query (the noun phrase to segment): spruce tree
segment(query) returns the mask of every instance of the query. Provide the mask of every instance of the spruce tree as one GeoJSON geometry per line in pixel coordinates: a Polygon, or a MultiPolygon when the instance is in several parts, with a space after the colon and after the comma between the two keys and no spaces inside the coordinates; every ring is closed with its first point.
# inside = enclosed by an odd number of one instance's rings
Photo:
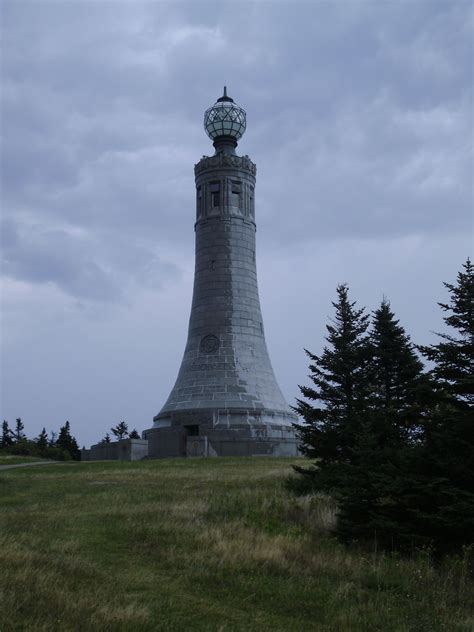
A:
{"type": "Polygon", "coordinates": [[[125,439],[128,435],[128,426],[126,422],[124,421],[120,421],[115,427],[111,428],[112,433],[113,433],[118,440],[125,439]]]}
{"type": "Polygon", "coordinates": [[[335,318],[327,327],[327,345],[320,356],[305,350],[311,361],[310,367],[312,386],[299,386],[300,390],[306,401],[298,398],[295,410],[306,422],[295,426],[301,441],[300,450],[306,456],[317,461],[316,466],[309,469],[299,467],[294,469],[303,474],[302,487],[305,480],[312,486],[328,491],[340,489],[345,478],[346,466],[351,462],[354,444],[367,409],[369,389],[368,364],[369,358],[368,329],[368,318],[363,309],[358,309],[355,302],[349,300],[347,284],[337,286],[337,301],[332,303],[335,309],[335,318]]]}
{"type": "Polygon", "coordinates": [[[421,347],[421,351],[434,365],[431,372],[437,388],[437,402],[425,424],[425,438],[418,468],[419,477],[426,485],[418,490],[418,507],[414,517],[422,530],[430,536],[439,548],[454,548],[474,541],[474,525],[474,267],[468,258],[461,272],[457,273],[457,284],[444,283],[450,294],[449,303],[438,303],[445,313],[444,320],[451,333],[437,333],[440,340],[437,344],[421,347]]]}
{"type": "Polygon", "coordinates": [[[348,467],[347,483],[340,496],[338,530],[340,535],[346,539],[366,539],[376,537],[383,544],[397,544],[406,539],[406,528],[403,524],[404,514],[400,500],[400,485],[409,486],[405,462],[421,439],[421,426],[430,397],[431,390],[428,379],[423,372],[423,364],[417,356],[414,347],[404,329],[396,319],[388,301],[384,299],[378,309],[374,311],[370,336],[370,398],[367,412],[361,424],[354,444],[351,463],[348,467]]]}
{"type": "Polygon", "coordinates": [[[16,419],[15,429],[13,434],[15,442],[20,442],[26,439],[26,435],[24,432],[24,425],[20,417],[16,419]]]}
{"type": "Polygon", "coordinates": [[[384,298],[379,308],[374,312],[370,337],[372,355],[371,364],[371,407],[376,416],[384,420],[382,443],[392,440],[394,447],[415,441],[420,433],[420,425],[424,404],[429,396],[429,384],[423,372],[423,364],[417,355],[414,347],[404,329],[396,319],[388,301],[384,298]]]}
{"type": "Polygon", "coordinates": [[[2,433],[0,441],[0,447],[5,448],[12,445],[14,441],[12,431],[10,430],[8,422],[5,420],[3,420],[2,427],[2,433]]]}
{"type": "Polygon", "coordinates": [[[56,445],[67,452],[70,445],[71,434],[70,431],[70,422],[67,420],[64,425],[60,427],[58,436],[56,440],[56,445]]]}
{"type": "Polygon", "coordinates": [[[133,429],[129,436],[130,439],[140,439],[140,436],[137,430],[135,429],[133,429]]]}
{"type": "Polygon", "coordinates": [[[71,436],[71,444],[70,451],[71,457],[75,460],[81,460],[81,454],[79,446],[77,441],[75,437],[71,436]]]}
{"type": "Polygon", "coordinates": [[[60,448],[74,460],[80,460],[80,452],[78,444],[75,438],[71,435],[70,428],[70,422],[66,421],[64,425],[60,428],[58,437],[56,441],[56,446],[60,448]]]}
{"type": "Polygon", "coordinates": [[[48,447],[48,436],[46,431],[44,427],[43,428],[41,432],[36,439],[35,442],[40,454],[44,454],[46,451],[48,447]]]}
{"type": "Polygon", "coordinates": [[[111,443],[111,441],[110,434],[107,432],[103,439],[99,442],[102,444],[107,444],[111,443]]]}
{"type": "Polygon", "coordinates": [[[447,314],[444,318],[445,323],[457,333],[436,333],[440,340],[438,344],[420,347],[423,354],[435,364],[432,373],[445,402],[459,410],[472,411],[474,404],[474,267],[469,258],[463,266],[464,270],[457,274],[457,286],[446,282],[444,284],[451,296],[450,303],[437,303],[447,314]]]}

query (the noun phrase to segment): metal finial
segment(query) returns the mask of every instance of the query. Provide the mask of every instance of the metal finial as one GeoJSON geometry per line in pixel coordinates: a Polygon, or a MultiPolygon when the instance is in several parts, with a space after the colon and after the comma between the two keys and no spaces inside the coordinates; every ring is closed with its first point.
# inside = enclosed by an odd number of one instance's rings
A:
{"type": "Polygon", "coordinates": [[[227,88],[228,87],[224,86],[223,96],[217,99],[217,102],[232,102],[233,104],[233,99],[227,95],[227,88]]]}

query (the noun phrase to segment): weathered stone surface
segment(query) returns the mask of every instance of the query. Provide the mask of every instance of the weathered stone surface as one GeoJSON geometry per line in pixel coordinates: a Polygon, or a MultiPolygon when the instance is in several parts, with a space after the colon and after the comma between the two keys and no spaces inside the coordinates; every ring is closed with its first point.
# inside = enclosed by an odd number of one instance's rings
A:
{"type": "Polygon", "coordinates": [[[148,441],[143,439],[124,439],[116,442],[104,443],[92,445],[90,449],[85,449],[81,450],[81,460],[85,461],[106,460],[129,460],[131,461],[140,460],[148,456],[148,441]]]}
{"type": "Polygon", "coordinates": [[[249,455],[254,454],[297,455],[295,434],[291,425],[296,419],[286,403],[276,381],[267,350],[258,291],[256,266],[255,181],[256,167],[248,157],[218,152],[215,156],[203,158],[195,167],[196,193],[196,246],[194,291],[186,347],[176,382],[164,406],[154,419],[154,427],[144,432],[144,436],[150,441],[150,456],[175,456],[187,454],[193,445],[203,455],[249,455]],[[207,438],[194,440],[190,433],[207,438]]]}

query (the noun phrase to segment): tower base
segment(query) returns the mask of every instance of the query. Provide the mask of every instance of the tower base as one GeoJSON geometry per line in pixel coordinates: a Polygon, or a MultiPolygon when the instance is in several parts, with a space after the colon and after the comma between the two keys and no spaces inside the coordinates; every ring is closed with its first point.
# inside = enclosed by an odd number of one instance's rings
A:
{"type": "Polygon", "coordinates": [[[297,438],[292,424],[297,418],[286,412],[264,410],[260,411],[234,410],[203,410],[198,412],[194,410],[190,412],[182,411],[155,416],[154,427],[143,432],[143,438],[148,440],[149,449],[148,454],[149,458],[158,458],[192,456],[261,456],[294,457],[299,455],[297,438]]]}

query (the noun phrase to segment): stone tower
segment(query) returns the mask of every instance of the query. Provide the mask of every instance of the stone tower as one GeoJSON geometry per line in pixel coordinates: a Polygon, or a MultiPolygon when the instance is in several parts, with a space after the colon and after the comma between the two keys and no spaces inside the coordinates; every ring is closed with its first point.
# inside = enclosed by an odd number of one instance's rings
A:
{"type": "Polygon", "coordinates": [[[266,345],[257,284],[255,202],[256,166],[248,156],[238,156],[234,150],[246,127],[246,113],[228,96],[224,87],[224,95],[205,113],[204,128],[214,144],[215,154],[211,157],[204,157],[195,165],[196,201],[195,233],[196,237],[194,289],[186,347],[176,382],[164,406],[154,418],[153,428],[145,431],[144,436],[149,442],[149,456],[210,455],[279,455],[292,456],[297,454],[296,439],[292,424],[296,419],[284,399],[274,375],[266,345]]]}

